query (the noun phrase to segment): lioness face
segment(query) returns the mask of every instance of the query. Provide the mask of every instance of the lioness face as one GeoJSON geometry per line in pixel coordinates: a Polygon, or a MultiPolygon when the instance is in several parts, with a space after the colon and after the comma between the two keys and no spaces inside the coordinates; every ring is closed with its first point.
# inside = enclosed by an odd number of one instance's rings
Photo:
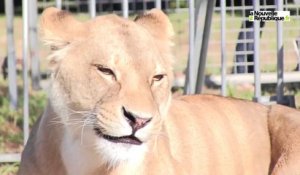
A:
{"type": "Polygon", "coordinates": [[[107,161],[126,160],[140,152],[139,155],[146,150],[146,144],[157,137],[171,97],[170,88],[172,79],[168,32],[170,27],[168,19],[161,11],[153,10],[134,21],[123,19],[114,15],[103,16],[84,23],[78,22],[67,13],[54,9],[50,9],[43,13],[41,24],[45,39],[54,49],[52,59],[56,66],[54,70],[50,96],[53,108],[59,115],[69,136],[83,145],[94,145],[95,152],[107,157],[107,161]]]}

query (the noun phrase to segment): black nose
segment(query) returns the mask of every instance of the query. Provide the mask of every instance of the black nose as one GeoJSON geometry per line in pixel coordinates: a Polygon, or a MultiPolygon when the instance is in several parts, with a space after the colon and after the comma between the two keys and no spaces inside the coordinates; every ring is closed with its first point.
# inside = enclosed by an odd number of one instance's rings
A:
{"type": "Polygon", "coordinates": [[[123,113],[126,118],[128,123],[129,123],[133,130],[133,132],[135,132],[140,129],[144,127],[150,122],[152,118],[144,118],[140,117],[137,115],[125,109],[125,107],[122,107],[123,113]]]}

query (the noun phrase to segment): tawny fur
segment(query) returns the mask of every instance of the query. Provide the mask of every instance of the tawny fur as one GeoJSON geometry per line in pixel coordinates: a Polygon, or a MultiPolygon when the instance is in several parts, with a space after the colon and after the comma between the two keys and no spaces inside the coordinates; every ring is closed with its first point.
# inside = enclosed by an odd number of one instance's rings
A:
{"type": "Polygon", "coordinates": [[[170,90],[172,79],[172,56],[170,47],[173,31],[169,19],[159,10],[152,10],[133,21],[123,19],[114,15],[109,15],[96,18],[87,22],[79,22],[69,14],[54,8],[48,8],[41,17],[41,25],[42,35],[45,41],[53,49],[50,59],[54,66],[49,96],[49,102],[44,113],[35,125],[22,156],[19,175],[172,175],[203,175],[208,174],[253,175],[282,174],[287,175],[300,174],[300,111],[278,105],[266,106],[251,102],[209,95],[187,96],[172,99],[170,90]],[[134,146],[129,144],[113,143],[105,140],[95,133],[93,129],[96,125],[100,127],[103,134],[120,137],[131,133],[131,129],[122,112],[122,106],[142,117],[151,119],[148,125],[136,132],[136,137],[143,141],[142,145],[134,146]],[[112,69],[113,74],[97,70],[99,65],[112,69]],[[159,81],[154,75],[164,75],[159,81]]]}

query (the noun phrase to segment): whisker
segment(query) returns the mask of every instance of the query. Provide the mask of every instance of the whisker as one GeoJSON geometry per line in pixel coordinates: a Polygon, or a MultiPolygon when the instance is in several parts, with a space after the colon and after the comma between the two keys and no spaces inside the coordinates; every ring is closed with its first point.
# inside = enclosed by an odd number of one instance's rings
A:
{"type": "Polygon", "coordinates": [[[83,139],[84,129],[86,125],[86,122],[89,118],[88,117],[84,120],[83,125],[81,131],[81,136],[80,141],[81,139],[81,146],[83,142],[82,143],[83,139]]]}

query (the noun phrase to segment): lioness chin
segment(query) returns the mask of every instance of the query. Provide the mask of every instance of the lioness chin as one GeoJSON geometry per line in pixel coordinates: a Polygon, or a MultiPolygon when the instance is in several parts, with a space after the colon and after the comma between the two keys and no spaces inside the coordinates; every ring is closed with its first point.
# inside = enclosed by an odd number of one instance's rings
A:
{"type": "Polygon", "coordinates": [[[52,80],[47,108],[32,130],[31,135],[23,153],[20,167],[19,175],[156,175],[202,175],[206,174],[217,175],[225,174],[230,175],[236,175],[247,174],[252,175],[283,174],[287,175],[300,174],[300,111],[277,105],[268,107],[256,103],[208,95],[188,96],[172,99],[171,95],[172,69],[171,38],[173,31],[168,18],[159,10],[152,10],[132,21],[113,15],[101,16],[87,22],[79,22],[66,12],[53,8],[48,8],[43,12],[40,23],[43,39],[52,49],[50,60],[53,67],[52,80]]]}

